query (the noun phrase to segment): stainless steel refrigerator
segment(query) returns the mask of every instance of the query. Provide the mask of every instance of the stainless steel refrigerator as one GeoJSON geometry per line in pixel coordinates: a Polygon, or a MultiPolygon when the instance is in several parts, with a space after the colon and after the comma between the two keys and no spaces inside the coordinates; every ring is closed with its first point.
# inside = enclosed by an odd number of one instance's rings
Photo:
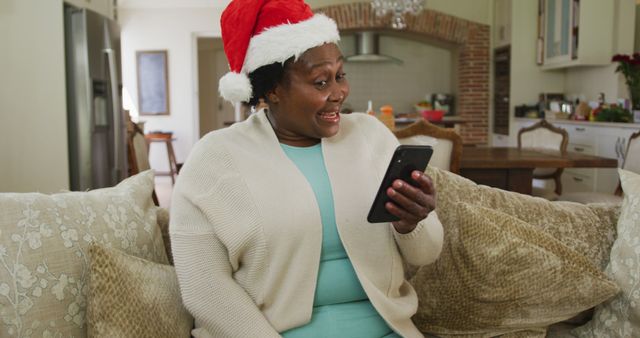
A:
{"type": "Polygon", "coordinates": [[[120,31],[116,22],[87,9],[81,9],[65,4],[65,37],[68,135],[69,152],[70,184],[71,190],[84,190],[112,186],[122,180],[127,174],[126,132],[126,122],[121,104],[120,31]]]}

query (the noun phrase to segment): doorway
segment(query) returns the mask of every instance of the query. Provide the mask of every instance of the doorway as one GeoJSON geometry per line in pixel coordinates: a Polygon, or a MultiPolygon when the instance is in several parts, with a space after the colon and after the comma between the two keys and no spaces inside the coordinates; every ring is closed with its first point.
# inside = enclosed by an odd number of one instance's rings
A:
{"type": "Polygon", "coordinates": [[[221,38],[203,37],[197,38],[198,54],[198,91],[199,113],[199,138],[214,130],[223,128],[234,121],[234,106],[220,97],[218,90],[218,81],[228,70],[228,63],[225,55],[221,38]]]}

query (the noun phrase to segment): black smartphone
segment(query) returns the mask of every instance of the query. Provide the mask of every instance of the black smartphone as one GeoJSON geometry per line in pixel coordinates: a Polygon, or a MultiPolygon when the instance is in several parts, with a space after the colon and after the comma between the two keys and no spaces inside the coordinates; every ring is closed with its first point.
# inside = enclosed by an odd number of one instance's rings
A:
{"type": "Polygon", "coordinates": [[[399,218],[386,211],[385,204],[391,200],[387,195],[386,191],[396,179],[400,179],[414,186],[418,184],[411,178],[411,173],[416,170],[423,172],[426,168],[429,161],[433,153],[432,147],[424,145],[400,145],[395,150],[368,214],[367,219],[368,223],[376,223],[397,221],[399,218]]]}

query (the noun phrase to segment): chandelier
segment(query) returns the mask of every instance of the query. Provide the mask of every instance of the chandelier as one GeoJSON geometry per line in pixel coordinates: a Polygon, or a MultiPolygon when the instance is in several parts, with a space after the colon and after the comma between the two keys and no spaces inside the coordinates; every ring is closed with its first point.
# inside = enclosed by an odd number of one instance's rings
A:
{"type": "Polygon", "coordinates": [[[407,27],[404,17],[407,13],[415,16],[421,12],[424,6],[424,0],[372,0],[371,4],[376,16],[381,17],[386,16],[390,11],[393,15],[391,25],[393,29],[403,29],[407,27]]]}

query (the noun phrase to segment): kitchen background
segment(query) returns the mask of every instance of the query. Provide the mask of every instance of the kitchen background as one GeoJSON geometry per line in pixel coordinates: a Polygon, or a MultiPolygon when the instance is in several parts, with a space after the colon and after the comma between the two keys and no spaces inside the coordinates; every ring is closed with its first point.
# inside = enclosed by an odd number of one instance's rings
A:
{"type": "MultiPolygon", "coordinates": [[[[65,1],[2,0],[0,4],[0,44],[6,52],[0,53],[0,71],[2,84],[0,102],[0,191],[35,191],[50,192],[69,188],[67,142],[62,7],[65,2],[89,8],[119,21],[121,32],[123,97],[134,118],[145,121],[145,130],[172,131],[175,138],[174,146],[178,162],[184,162],[191,148],[203,134],[234,119],[233,110],[217,98],[217,77],[226,70],[220,42],[219,18],[228,1],[198,0],[72,0],[65,1]],[[171,114],[167,116],[135,116],[137,103],[136,50],[168,50],[168,72],[171,114]],[[211,111],[221,111],[214,119],[211,111]]],[[[544,70],[536,62],[537,15],[538,0],[426,0],[426,9],[490,27],[488,75],[486,97],[488,104],[483,110],[485,118],[483,144],[514,145],[517,132],[513,113],[516,105],[537,103],[539,93],[564,93],[568,95],[581,95],[588,100],[595,100],[600,92],[608,99],[628,98],[626,85],[613,64],[544,70]],[[511,121],[507,135],[493,133],[493,49],[510,45],[509,117],[511,121]]],[[[457,47],[437,41],[420,40],[398,33],[380,32],[380,52],[403,60],[405,64],[347,64],[346,69],[352,88],[348,104],[354,111],[365,111],[367,100],[373,100],[375,109],[389,103],[399,112],[408,111],[428,93],[449,93],[459,98],[457,78],[457,47]]],[[[611,31],[610,39],[601,42],[612,54],[637,51],[637,5],[635,0],[604,0],[612,3],[611,12],[597,19],[605,30],[611,31]]],[[[165,149],[154,143],[151,150],[151,166],[160,171],[168,170],[165,149]]],[[[313,8],[353,3],[358,1],[338,0],[307,0],[313,8]]],[[[352,32],[345,32],[341,45],[346,56],[354,52],[355,42],[352,32]]],[[[602,0],[581,0],[585,3],[602,0]]]]}
{"type": "MultiPolygon", "coordinates": [[[[391,56],[402,61],[401,65],[392,62],[376,63],[363,63],[347,62],[344,67],[352,89],[346,104],[355,111],[365,112],[367,105],[367,101],[372,100],[376,111],[382,105],[388,104],[394,107],[395,112],[413,112],[415,103],[429,94],[436,93],[452,93],[453,89],[452,68],[452,53],[449,49],[443,48],[404,38],[382,35],[379,40],[380,54],[391,56]]],[[[353,34],[343,35],[340,45],[344,55],[349,56],[355,54],[356,39],[353,34]]]]}

